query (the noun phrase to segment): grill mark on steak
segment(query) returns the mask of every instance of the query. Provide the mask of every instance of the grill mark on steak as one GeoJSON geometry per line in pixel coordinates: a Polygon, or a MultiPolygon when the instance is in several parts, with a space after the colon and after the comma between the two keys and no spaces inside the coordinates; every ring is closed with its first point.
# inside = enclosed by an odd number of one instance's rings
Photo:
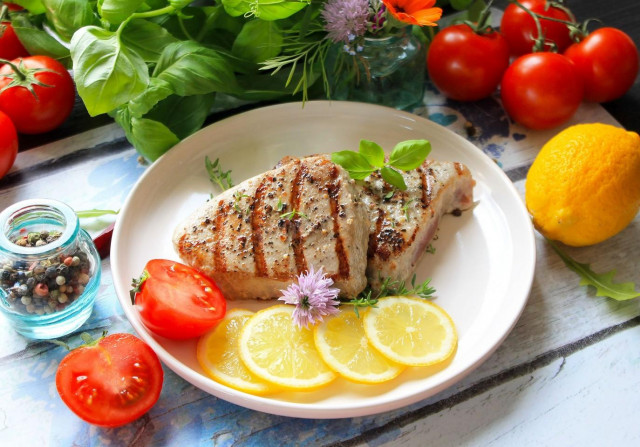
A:
{"type": "MultiPolygon", "coordinates": [[[[291,225],[289,227],[292,231],[292,245],[294,253],[294,258],[296,267],[298,274],[305,272],[307,269],[307,262],[304,253],[304,239],[300,231],[300,216],[296,214],[290,221],[291,225]]],[[[302,198],[301,190],[308,173],[307,167],[303,164],[301,165],[298,160],[298,168],[292,186],[291,193],[292,211],[300,211],[301,198],[302,198]]]]}
{"type": "Polygon", "coordinates": [[[226,257],[221,254],[221,244],[220,242],[224,234],[225,229],[224,222],[227,216],[229,205],[223,200],[220,199],[215,217],[215,225],[217,230],[214,234],[214,264],[216,271],[224,272],[227,270],[226,257]]]}
{"type": "Polygon", "coordinates": [[[252,241],[256,275],[258,277],[266,277],[268,276],[263,244],[264,242],[264,235],[263,230],[265,217],[264,213],[265,209],[262,202],[266,194],[266,190],[268,187],[267,181],[269,177],[265,176],[260,183],[256,190],[254,197],[253,208],[250,221],[251,227],[251,235],[252,241]]]}
{"type": "Polygon", "coordinates": [[[333,221],[333,227],[335,242],[335,251],[338,262],[338,273],[331,276],[333,280],[349,278],[350,272],[348,260],[341,234],[340,227],[339,214],[342,212],[340,208],[339,201],[341,190],[341,183],[338,177],[338,170],[334,165],[330,173],[332,181],[327,187],[330,204],[331,214],[333,221]]]}

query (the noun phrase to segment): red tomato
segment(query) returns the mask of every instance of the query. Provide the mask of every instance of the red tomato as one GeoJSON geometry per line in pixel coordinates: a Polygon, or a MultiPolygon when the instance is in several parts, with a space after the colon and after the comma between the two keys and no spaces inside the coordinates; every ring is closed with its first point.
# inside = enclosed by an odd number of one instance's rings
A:
{"type": "Polygon", "coordinates": [[[71,351],[59,364],[56,374],[56,387],[63,402],[79,417],[89,423],[106,427],[117,427],[135,420],[147,412],[157,401],[161,391],[163,380],[163,371],[157,355],[145,342],[130,334],[111,334],[92,345],[85,345],[71,351]]]}
{"type": "Polygon", "coordinates": [[[628,91],[635,81],[639,68],[638,50],[632,39],[624,32],[615,28],[600,28],[590,34],[580,42],[572,45],[564,53],[566,57],[573,61],[584,83],[585,89],[585,99],[589,101],[604,102],[618,98],[628,91]]]}
{"type": "Polygon", "coordinates": [[[12,120],[18,132],[28,134],[35,134],[47,132],[56,128],[64,122],[71,113],[75,100],[75,89],[73,81],[69,73],[61,63],[47,56],[33,56],[24,58],[19,58],[12,61],[26,79],[19,81],[20,77],[8,63],[0,67],[0,110],[4,111],[12,120]],[[6,88],[13,81],[14,86],[6,88]],[[33,89],[34,94],[29,90],[29,86],[33,89]],[[38,71],[43,69],[52,71],[38,71]]]}
{"type": "Polygon", "coordinates": [[[525,55],[516,59],[505,72],[501,85],[501,96],[504,108],[514,121],[532,129],[545,129],[557,126],[568,120],[574,113],[580,104],[583,97],[583,89],[582,82],[573,63],[563,55],[545,52],[525,55]]]}
{"type": "MultiPolygon", "coordinates": [[[[539,35],[533,17],[523,9],[514,3],[510,3],[505,10],[501,22],[500,31],[507,41],[512,55],[518,56],[532,52],[534,41],[539,35]]],[[[567,25],[549,20],[541,19],[540,24],[546,41],[551,41],[555,43],[559,52],[563,51],[572,43],[567,25]]],[[[543,16],[567,21],[571,21],[569,15],[561,9],[553,6],[548,8],[546,0],[521,0],[520,3],[531,11],[543,16]]],[[[546,44],[545,49],[550,48],[546,44]]]]}
{"type": "Polygon", "coordinates": [[[460,24],[447,27],[438,32],[430,45],[427,60],[428,74],[435,85],[445,96],[461,101],[475,101],[489,96],[496,88],[509,64],[509,50],[505,39],[496,31],[486,34],[478,34],[469,26],[465,24],[460,24]]]}
{"type": "Polygon", "coordinates": [[[224,317],[226,310],[226,301],[216,284],[209,278],[197,270],[185,265],[173,261],[161,259],[154,259],[148,262],[135,292],[134,305],[139,311],[142,322],[148,329],[157,334],[170,339],[187,339],[197,337],[205,333],[224,317]]]}
{"type": "Polygon", "coordinates": [[[15,161],[18,150],[18,139],[15,127],[9,117],[4,113],[0,111],[0,178],[2,178],[10,169],[15,161]]]}
{"type": "Polygon", "coordinates": [[[24,9],[22,6],[16,4],[5,2],[3,2],[8,8],[11,11],[20,11],[24,9]]]}
{"type": "Polygon", "coordinates": [[[18,38],[10,22],[2,22],[0,25],[0,58],[8,60],[11,60],[19,57],[28,56],[29,54],[18,38]]]}

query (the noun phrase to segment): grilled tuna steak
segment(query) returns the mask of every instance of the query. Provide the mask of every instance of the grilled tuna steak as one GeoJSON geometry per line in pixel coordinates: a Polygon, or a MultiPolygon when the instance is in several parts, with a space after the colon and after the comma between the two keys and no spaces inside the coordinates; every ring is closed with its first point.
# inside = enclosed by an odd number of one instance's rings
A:
{"type": "Polygon", "coordinates": [[[426,160],[421,167],[403,174],[407,187],[406,191],[397,190],[385,182],[377,172],[364,179],[362,199],[368,208],[370,219],[368,250],[367,275],[369,283],[374,290],[378,290],[382,278],[389,277],[394,280],[406,280],[410,278],[416,265],[424,253],[435,234],[441,217],[447,213],[458,214],[472,205],[474,181],[467,167],[459,163],[426,160]]]}
{"type": "Polygon", "coordinates": [[[369,216],[353,181],[345,170],[320,156],[301,159],[291,158],[284,160],[274,169],[254,177],[224,192],[202,206],[176,228],[173,240],[175,248],[183,261],[199,269],[213,278],[228,299],[275,298],[294,280],[296,275],[307,271],[310,266],[323,269],[345,296],[356,296],[366,285],[365,271],[369,228],[369,216]]]}

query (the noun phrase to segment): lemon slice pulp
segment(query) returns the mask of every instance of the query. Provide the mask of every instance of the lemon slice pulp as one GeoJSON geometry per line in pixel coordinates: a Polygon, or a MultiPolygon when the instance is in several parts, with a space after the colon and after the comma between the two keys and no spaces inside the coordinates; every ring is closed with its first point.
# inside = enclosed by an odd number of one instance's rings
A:
{"type": "Polygon", "coordinates": [[[230,309],[214,329],[205,334],[197,342],[197,359],[203,369],[210,377],[218,382],[235,389],[257,395],[264,394],[275,391],[276,387],[251,373],[240,360],[238,339],[242,328],[246,322],[255,313],[242,309],[230,309]]]}
{"type": "Polygon", "coordinates": [[[392,379],[399,375],[405,368],[381,355],[370,343],[364,331],[362,316],[358,317],[353,311],[343,310],[339,314],[325,320],[314,328],[314,339],[318,350],[324,361],[335,371],[350,380],[361,383],[381,383],[392,379]]]}
{"type": "Polygon", "coordinates": [[[415,366],[423,366],[432,365],[447,360],[455,351],[457,344],[457,333],[453,322],[448,314],[438,306],[424,299],[411,297],[402,297],[393,296],[380,299],[375,308],[371,308],[364,316],[363,322],[365,332],[372,345],[386,357],[400,364],[415,366]]]}
{"type": "Polygon", "coordinates": [[[312,329],[300,328],[294,323],[292,315],[295,307],[286,305],[275,305],[258,312],[249,319],[241,331],[239,343],[240,357],[249,370],[257,376],[267,381],[288,389],[303,390],[310,390],[324,385],[335,379],[337,375],[324,363],[315,346],[312,329]]]}

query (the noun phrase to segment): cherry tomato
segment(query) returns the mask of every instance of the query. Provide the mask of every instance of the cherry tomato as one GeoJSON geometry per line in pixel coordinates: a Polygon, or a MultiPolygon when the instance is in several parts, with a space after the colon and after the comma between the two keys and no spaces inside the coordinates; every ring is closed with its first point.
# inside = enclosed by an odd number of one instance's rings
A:
{"type": "Polygon", "coordinates": [[[146,264],[143,274],[134,291],[134,305],[139,311],[142,322],[148,329],[157,334],[170,339],[187,339],[197,337],[205,333],[224,317],[226,310],[226,301],[215,282],[197,270],[183,264],[168,260],[160,259],[153,259],[146,264]]]}
{"type": "Polygon", "coordinates": [[[83,346],[72,350],[59,364],[56,374],[56,387],[63,402],[79,417],[89,423],[106,427],[117,427],[137,419],[148,411],[157,401],[161,391],[163,380],[163,371],[157,355],[145,342],[130,334],[111,334],[101,339],[97,343],[83,346]]]}
{"type": "Polygon", "coordinates": [[[580,42],[572,45],[564,52],[565,56],[573,61],[584,83],[585,89],[585,99],[589,101],[604,102],[618,98],[628,91],[635,81],[639,68],[638,50],[632,39],[624,32],[615,28],[600,28],[590,34],[580,42]]]}
{"type": "MultiPolygon", "coordinates": [[[[501,22],[500,31],[504,36],[508,43],[512,55],[518,56],[532,52],[534,41],[539,35],[533,17],[523,9],[514,3],[510,3],[505,10],[501,22]]],[[[567,24],[541,19],[540,24],[546,41],[551,41],[555,43],[559,52],[563,52],[572,42],[567,24]]],[[[554,6],[549,7],[546,0],[520,0],[521,4],[531,11],[546,17],[567,21],[571,21],[570,16],[563,10],[554,6]]],[[[549,49],[547,44],[544,49],[549,49]]]]}
{"type": "Polygon", "coordinates": [[[505,72],[501,85],[501,96],[504,108],[514,121],[532,129],[546,129],[558,126],[568,120],[574,113],[579,106],[583,97],[583,89],[582,82],[574,65],[571,61],[562,55],[554,53],[543,52],[525,55],[516,59],[505,72]]]}
{"type": "Polygon", "coordinates": [[[28,56],[29,54],[18,38],[10,22],[2,22],[0,25],[0,58],[10,60],[20,57],[28,56]]]}
{"type": "Polygon", "coordinates": [[[427,65],[429,76],[437,88],[447,97],[461,101],[474,101],[489,96],[497,87],[505,70],[509,64],[509,50],[505,39],[498,33],[494,31],[486,34],[478,34],[469,26],[465,24],[460,24],[447,27],[437,33],[430,46],[427,58],[427,65]]]}
{"type": "Polygon", "coordinates": [[[23,58],[13,59],[12,63],[22,74],[16,74],[12,65],[6,64],[0,67],[0,109],[10,117],[19,133],[32,134],[44,133],[55,129],[65,121],[72,111],[75,100],[75,89],[73,81],[69,73],[61,63],[48,56],[32,56],[23,58]],[[13,82],[14,86],[6,87],[13,82]],[[29,86],[33,89],[33,93],[29,90],[29,86]]]}
{"type": "Polygon", "coordinates": [[[15,161],[18,150],[18,139],[15,127],[9,117],[4,113],[0,111],[0,178],[2,178],[10,169],[15,161]]]}

